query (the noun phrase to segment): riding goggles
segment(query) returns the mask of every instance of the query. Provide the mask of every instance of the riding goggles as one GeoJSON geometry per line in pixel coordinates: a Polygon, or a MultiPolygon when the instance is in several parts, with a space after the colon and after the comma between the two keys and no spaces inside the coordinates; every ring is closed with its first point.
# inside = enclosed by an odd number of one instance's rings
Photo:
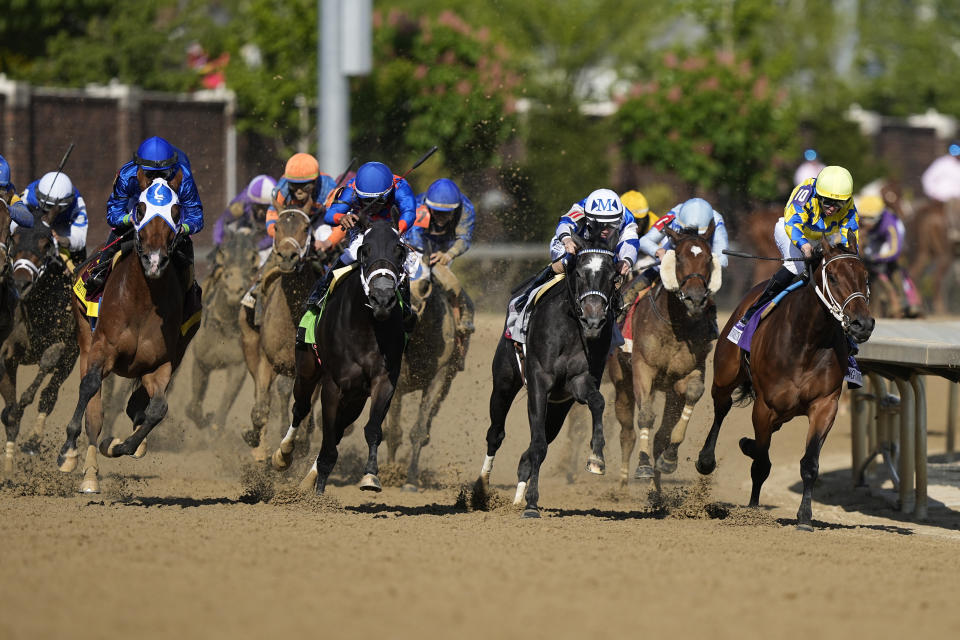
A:
{"type": "Polygon", "coordinates": [[[842,200],[818,196],[819,198],[820,204],[823,209],[837,210],[841,208],[846,204],[848,200],[842,200]]]}

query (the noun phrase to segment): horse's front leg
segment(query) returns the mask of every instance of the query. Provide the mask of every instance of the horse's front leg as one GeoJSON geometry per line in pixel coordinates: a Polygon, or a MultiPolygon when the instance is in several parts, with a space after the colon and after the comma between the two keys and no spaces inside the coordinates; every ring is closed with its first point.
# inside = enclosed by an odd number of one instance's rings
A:
{"type": "Polygon", "coordinates": [[[153,372],[141,377],[143,387],[150,399],[145,408],[143,422],[123,443],[114,438],[108,446],[105,440],[101,444],[100,452],[109,457],[118,457],[124,455],[134,455],[151,430],[165,417],[168,407],[165,394],[173,372],[173,366],[171,362],[166,362],[153,372]]]}
{"type": "Polygon", "coordinates": [[[303,419],[312,413],[313,396],[320,379],[320,368],[312,351],[308,350],[298,350],[295,355],[296,361],[296,372],[293,385],[293,396],[294,400],[291,423],[278,448],[272,456],[272,463],[275,469],[282,470],[288,468],[293,459],[297,440],[298,430],[303,419]]]}
{"type": "Polygon", "coordinates": [[[605,463],[603,453],[605,442],[603,430],[603,415],[605,404],[603,396],[600,392],[594,379],[589,373],[584,373],[572,379],[568,385],[568,389],[575,399],[579,402],[587,405],[590,411],[592,420],[591,453],[586,464],[586,470],[591,473],[602,476],[605,472],[605,463]]]}
{"type": "MultiPolygon", "coordinates": [[[[192,381],[191,400],[187,406],[186,411],[187,416],[197,428],[205,428],[210,417],[203,412],[203,401],[206,395],[211,371],[202,361],[195,349],[192,371],[192,381]]],[[[223,397],[228,397],[234,386],[226,385],[227,393],[223,397]]],[[[243,372],[241,368],[241,380],[243,372]]]]}
{"type": "Polygon", "coordinates": [[[634,477],[638,479],[652,479],[654,476],[652,444],[650,435],[656,417],[653,405],[653,384],[656,373],[655,369],[639,356],[636,350],[632,359],[633,379],[633,390],[638,411],[637,421],[640,449],[638,459],[638,464],[634,477]]]}
{"type": "MultiPolygon", "coordinates": [[[[66,428],[66,438],[58,457],[58,466],[61,472],[72,472],[77,466],[78,462],[77,439],[81,431],[81,422],[88,405],[93,397],[99,393],[103,379],[103,362],[93,362],[88,370],[83,374],[79,387],[79,395],[78,402],[73,415],[66,428]]],[[[90,442],[94,447],[97,442],[90,442]]]]}
{"type": "Polygon", "coordinates": [[[632,371],[629,366],[629,355],[616,350],[609,360],[607,368],[609,377],[614,386],[615,394],[615,410],[617,419],[620,425],[621,463],[620,477],[622,486],[626,486],[629,476],[629,462],[636,444],[637,435],[633,424],[634,416],[634,400],[632,381],[632,371]]]}
{"type": "Polygon", "coordinates": [[[493,386],[489,403],[490,425],[486,433],[487,450],[480,472],[479,479],[484,486],[488,486],[495,456],[505,437],[505,423],[511,404],[523,386],[523,382],[512,341],[501,337],[494,357],[493,366],[493,386]]]}
{"type": "Polygon", "coordinates": [[[803,493],[797,516],[798,523],[796,528],[806,531],[812,531],[812,489],[818,477],[819,467],[819,457],[822,446],[834,422],[838,408],[839,392],[821,399],[812,404],[809,414],[809,424],[804,455],[801,459],[800,465],[803,484],[803,493]]]}
{"type": "MultiPolygon", "coordinates": [[[[656,470],[662,473],[670,474],[676,471],[678,463],[678,451],[680,444],[684,441],[686,432],[694,407],[703,394],[705,387],[702,369],[697,369],[675,383],[672,396],[682,403],[683,407],[679,414],[679,421],[675,418],[668,423],[665,416],[661,430],[669,429],[669,441],[664,448],[658,455],[656,461],[656,470]]],[[[670,407],[675,411],[680,407],[670,407]]],[[[664,414],[666,416],[666,406],[664,414]]]]}
{"type": "Polygon", "coordinates": [[[4,453],[3,472],[8,476],[13,473],[14,465],[15,442],[19,433],[22,410],[17,404],[15,387],[16,383],[17,363],[13,358],[8,356],[9,352],[6,348],[2,351],[3,372],[0,378],[0,394],[3,398],[5,407],[0,415],[5,428],[6,442],[4,453]]]}
{"type": "Polygon", "coordinates": [[[210,425],[211,429],[215,431],[225,429],[229,413],[231,408],[239,396],[246,373],[243,367],[238,365],[234,365],[226,368],[226,383],[225,387],[226,391],[222,396],[218,407],[213,417],[213,421],[210,425]]]}
{"type": "Polygon", "coordinates": [[[422,447],[426,446],[430,441],[430,433],[432,422],[449,390],[453,379],[454,372],[451,367],[442,367],[434,376],[422,397],[417,421],[410,433],[411,454],[405,490],[417,490],[419,486],[419,459],[422,447]]]}
{"type": "Polygon", "coordinates": [[[257,462],[265,462],[267,455],[263,446],[263,440],[264,432],[269,416],[271,400],[270,391],[275,375],[273,367],[266,355],[261,352],[255,378],[256,390],[254,406],[251,411],[252,428],[243,433],[243,439],[252,449],[251,453],[257,462]]]}
{"type": "Polygon", "coordinates": [[[729,342],[726,338],[735,315],[739,319],[743,304],[737,309],[724,329],[715,349],[713,364],[714,374],[711,392],[714,408],[714,421],[702,447],[695,465],[698,472],[703,475],[710,474],[716,467],[715,447],[723,421],[733,405],[733,393],[748,375],[742,364],[741,353],[739,347],[729,342]]]}
{"type": "Polygon", "coordinates": [[[528,413],[531,438],[529,447],[525,453],[518,468],[518,480],[517,499],[525,495],[526,503],[522,518],[539,518],[539,472],[547,451],[546,419],[548,394],[551,384],[548,376],[541,371],[531,371],[528,377],[528,413]],[[524,488],[524,478],[527,482],[524,488]]]}
{"type": "Polygon", "coordinates": [[[61,387],[71,373],[79,353],[79,348],[76,344],[72,344],[59,351],[59,358],[53,367],[50,379],[41,392],[38,407],[38,412],[31,437],[23,446],[23,450],[28,453],[37,453],[39,444],[42,440],[47,418],[52,412],[56,404],[61,387]]]}
{"type": "Polygon", "coordinates": [[[392,398],[395,391],[395,385],[388,373],[383,373],[374,380],[371,386],[371,403],[369,417],[364,429],[364,434],[368,449],[368,457],[365,468],[365,474],[359,484],[361,490],[380,492],[382,488],[378,476],[378,464],[377,455],[378,447],[382,439],[382,423],[386,416],[392,398]]]}

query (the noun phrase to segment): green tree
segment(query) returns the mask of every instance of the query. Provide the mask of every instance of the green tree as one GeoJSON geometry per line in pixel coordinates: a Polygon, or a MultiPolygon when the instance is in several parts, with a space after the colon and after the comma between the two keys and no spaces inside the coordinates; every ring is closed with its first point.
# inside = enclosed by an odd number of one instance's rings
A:
{"type": "Polygon", "coordinates": [[[616,115],[616,121],[623,143],[623,152],[629,161],[675,174],[687,183],[718,193],[726,206],[745,207],[750,201],[774,199],[780,196],[777,168],[789,165],[789,158],[795,157],[795,120],[765,76],[757,74],[749,63],[724,53],[681,56],[668,51],[662,58],[662,66],[646,81],[637,83],[616,115]]]}

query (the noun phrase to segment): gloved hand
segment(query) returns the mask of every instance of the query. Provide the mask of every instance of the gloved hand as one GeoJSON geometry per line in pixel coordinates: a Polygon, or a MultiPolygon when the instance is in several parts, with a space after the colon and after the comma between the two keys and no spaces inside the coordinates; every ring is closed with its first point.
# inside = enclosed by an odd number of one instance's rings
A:
{"type": "Polygon", "coordinates": [[[448,265],[452,261],[454,257],[448,252],[439,252],[431,255],[430,260],[430,265],[439,264],[442,266],[448,265]]]}

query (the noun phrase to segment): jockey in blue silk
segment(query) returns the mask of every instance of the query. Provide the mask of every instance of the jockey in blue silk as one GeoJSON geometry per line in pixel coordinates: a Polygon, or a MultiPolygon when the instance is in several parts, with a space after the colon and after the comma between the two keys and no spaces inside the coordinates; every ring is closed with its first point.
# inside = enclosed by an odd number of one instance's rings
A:
{"type": "Polygon", "coordinates": [[[530,295],[533,291],[550,280],[554,275],[563,273],[571,256],[577,254],[577,245],[571,237],[575,235],[580,238],[591,239],[594,233],[605,239],[616,232],[618,238],[615,250],[618,262],[618,270],[621,275],[628,273],[637,259],[638,238],[636,222],[631,212],[624,207],[618,195],[610,189],[597,189],[582,200],[573,204],[566,214],[561,216],[550,244],[551,264],[529,281],[525,289],[509,302],[506,326],[510,338],[518,342],[524,342],[522,317],[530,295]]]}
{"type": "MultiPolygon", "coordinates": [[[[334,270],[354,263],[365,234],[356,226],[362,215],[371,221],[381,219],[392,220],[401,235],[412,227],[416,218],[416,200],[410,185],[403,177],[396,175],[385,165],[379,162],[368,162],[360,166],[355,177],[335,193],[331,205],[326,209],[325,220],[330,225],[339,225],[348,232],[348,246],[324,277],[314,288],[307,300],[307,307],[318,311],[332,279],[334,270]]],[[[411,330],[415,317],[410,310],[409,277],[403,279],[401,294],[405,325],[411,330]]],[[[408,276],[417,268],[412,259],[408,260],[404,267],[408,276]]]]}
{"type": "MultiPolygon", "coordinates": [[[[796,186],[789,197],[783,216],[776,224],[774,234],[777,245],[783,257],[808,259],[813,256],[814,244],[826,237],[829,241],[846,246],[848,231],[858,237],[858,215],[853,198],[853,181],[849,171],[839,166],[827,166],[814,178],[807,179],[796,186]]],[[[791,284],[797,276],[802,275],[803,261],[784,261],[782,267],[773,275],[760,297],[747,311],[741,321],[744,326],[756,311],[791,284]]]]}
{"type": "Polygon", "coordinates": [[[52,229],[57,240],[60,251],[77,266],[86,259],[86,242],[88,223],[87,210],[84,200],[67,175],[61,172],[49,172],[40,179],[32,182],[26,187],[22,195],[22,200],[32,213],[43,214],[43,219],[47,221],[52,229]]]}
{"type": "Polygon", "coordinates": [[[428,263],[417,269],[411,280],[414,298],[421,298],[429,286],[430,278],[439,285],[447,296],[454,311],[458,333],[466,334],[474,332],[474,305],[450,267],[455,258],[465,253],[470,248],[475,224],[475,211],[472,202],[463,194],[452,180],[442,178],[433,182],[426,192],[417,196],[417,213],[414,225],[405,235],[406,242],[428,258],[428,263]]]}
{"type": "Polygon", "coordinates": [[[19,200],[16,189],[11,180],[11,171],[9,165],[3,156],[0,154],[0,198],[8,205],[19,200]]]}
{"type": "Polygon", "coordinates": [[[112,228],[107,244],[101,252],[97,265],[92,269],[86,284],[88,296],[95,293],[105,282],[113,255],[120,249],[120,243],[115,241],[134,224],[133,218],[140,195],[138,175],[141,170],[149,184],[158,177],[170,182],[179,174],[183,177],[177,193],[180,206],[180,227],[171,254],[172,263],[177,268],[189,290],[188,299],[194,294],[199,300],[199,287],[193,278],[194,250],[190,236],[201,231],[204,225],[203,210],[187,155],[163,138],[155,136],[147,139],[139,146],[132,160],[123,165],[117,173],[112,192],[107,203],[107,219],[112,228]]]}

